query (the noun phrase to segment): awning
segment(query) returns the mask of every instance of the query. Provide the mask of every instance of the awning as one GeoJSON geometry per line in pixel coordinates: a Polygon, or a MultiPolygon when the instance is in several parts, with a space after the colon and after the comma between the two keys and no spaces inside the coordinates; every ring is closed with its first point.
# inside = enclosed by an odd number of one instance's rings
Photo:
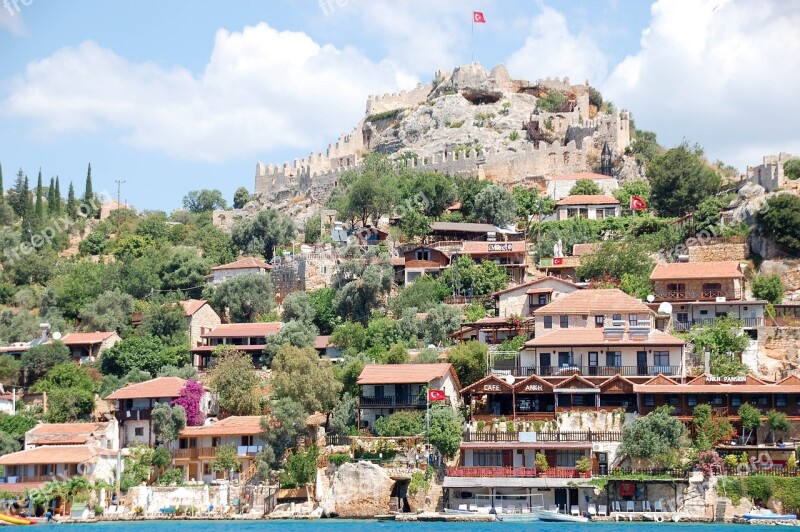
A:
{"type": "Polygon", "coordinates": [[[446,488],[554,488],[581,487],[594,489],[594,486],[588,484],[589,479],[563,478],[517,478],[511,477],[507,478],[503,477],[454,477],[448,476],[444,478],[443,487],[446,488]]]}
{"type": "Polygon", "coordinates": [[[563,388],[565,389],[554,388],[552,393],[563,394],[579,394],[596,393],[598,394],[602,391],[598,388],[563,388]]]}
{"type": "Polygon", "coordinates": [[[589,442],[556,442],[552,441],[542,442],[497,442],[475,441],[463,442],[460,447],[465,450],[474,449],[499,449],[503,450],[516,449],[591,449],[593,445],[589,442]]]}

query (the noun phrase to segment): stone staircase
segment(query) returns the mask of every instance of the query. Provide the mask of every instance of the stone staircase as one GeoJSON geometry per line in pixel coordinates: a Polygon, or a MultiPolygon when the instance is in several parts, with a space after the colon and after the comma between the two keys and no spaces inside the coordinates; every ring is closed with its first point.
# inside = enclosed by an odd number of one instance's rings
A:
{"type": "Polygon", "coordinates": [[[716,504],[714,518],[714,522],[724,522],[725,518],[726,508],[727,510],[728,499],[724,498],[718,498],[716,504]]]}

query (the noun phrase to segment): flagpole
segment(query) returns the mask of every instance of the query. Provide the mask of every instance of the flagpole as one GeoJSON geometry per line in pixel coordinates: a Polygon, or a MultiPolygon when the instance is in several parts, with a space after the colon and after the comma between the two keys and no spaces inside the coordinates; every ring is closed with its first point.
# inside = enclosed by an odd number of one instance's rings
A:
{"type": "Polygon", "coordinates": [[[474,63],[474,29],[475,17],[474,10],[472,14],[471,31],[471,63],[474,63]]]}

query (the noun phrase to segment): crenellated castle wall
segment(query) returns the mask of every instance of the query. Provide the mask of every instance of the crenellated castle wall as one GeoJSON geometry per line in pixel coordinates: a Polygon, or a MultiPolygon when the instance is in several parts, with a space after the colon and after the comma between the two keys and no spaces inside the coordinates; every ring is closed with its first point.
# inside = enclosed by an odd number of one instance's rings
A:
{"type": "Polygon", "coordinates": [[[380,95],[372,95],[368,97],[366,107],[366,116],[398,109],[412,108],[424,103],[433,88],[431,83],[426,84],[419,84],[413,89],[408,91],[404,90],[398,93],[391,93],[380,95]]]}

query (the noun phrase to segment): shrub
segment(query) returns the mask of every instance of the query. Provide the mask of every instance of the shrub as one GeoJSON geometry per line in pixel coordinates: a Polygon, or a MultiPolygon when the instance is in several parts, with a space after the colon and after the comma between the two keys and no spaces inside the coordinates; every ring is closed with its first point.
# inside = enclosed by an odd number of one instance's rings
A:
{"type": "Polygon", "coordinates": [[[784,173],[786,177],[791,180],[797,180],[800,176],[800,159],[792,159],[784,163],[784,173]]]}
{"type": "Polygon", "coordinates": [[[410,495],[414,495],[420,491],[427,492],[429,488],[429,483],[424,472],[416,471],[411,474],[412,476],[408,488],[408,492],[410,495]]]}
{"type": "Polygon", "coordinates": [[[329,462],[337,466],[337,467],[342,465],[346,463],[352,462],[352,459],[348,453],[334,453],[329,456],[329,462]]]}
{"type": "Polygon", "coordinates": [[[516,131],[512,131],[509,135],[509,140],[511,141],[515,141],[519,140],[520,136],[519,132],[515,130],[516,131]]]}
{"type": "Polygon", "coordinates": [[[181,483],[183,479],[183,470],[178,468],[175,468],[166,470],[158,479],[158,484],[164,486],[172,485],[181,483]]]}
{"type": "Polygon", "coordinates": [[[753,296],[757,299],[763,299],[773,304],[781,304],[783,299],[784,291],[784,285],[779,275],[775,274],[769,275],[759,275],[754,278],[752,282],[752,288],[753,296]]]}
{"type": "Polygon", "coordinates": [[[374,425],[375,432],[382,437],[414,436],[423,432],[423,417],[420,412],[408,411],[401,411],[390,415],[379,418],[374,425]]]}
{"type": "Polygon", "coordinates": [[[365,120],[365,122],[374,122],[396,118],[403,110],[399,108],[369,115],[365,120]]]}
{"type": "Polygon", "coordinates": [[[545,454],[541,453],[537,453],[535,459],[535,468],[539,471],[545,471],[550,468],[545,454]]]}

